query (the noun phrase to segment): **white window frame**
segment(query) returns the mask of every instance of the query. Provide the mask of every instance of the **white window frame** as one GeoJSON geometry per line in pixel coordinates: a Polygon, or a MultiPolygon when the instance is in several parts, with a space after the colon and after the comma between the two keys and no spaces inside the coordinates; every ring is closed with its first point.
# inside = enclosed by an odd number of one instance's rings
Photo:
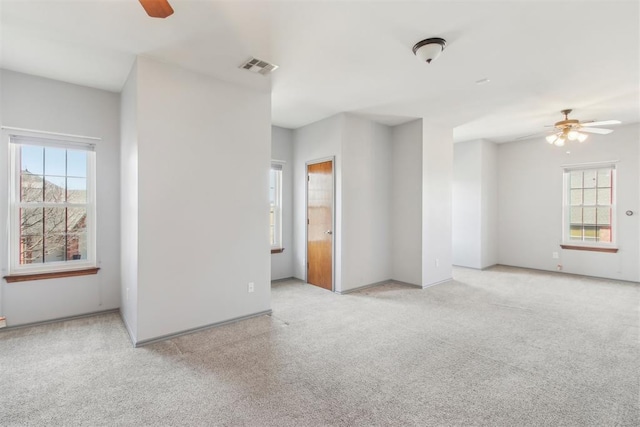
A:
{"type": "Polygon", "coordinates": [[[275,242],[271,243],[271,249],[283,249],[282,240],[282,186],[283,164],[282,162],[272,161],[270,171],[270,175],[274,170],[280,172],[276,174],[275,193],[276,197],[274,213],[275,221],[274,229],[275,227],[275,242]]]}
{"type": "MultiPolygon", "coordinates": [[[[563,232],[562,239],[563,245],[590,248],[617,249],[617,190],[617,170],[616,165],[617,161],[602,162],[571,165],[563,165],[563,232]],[[589,241],[570,240],[571,218],[571,203],[570,180],[571,172],[595,169],[606,169],[611,168],[611,183],[612,187],[611,202],[611,216],[610,220],[611,234],[611,242],[589,241]]],[[[599,207],[596,203],[595,207],[599,207]]]]}
{"type": "Polygon", "coordinates": [[[97,264],[96,245],[96,162],[95,145],[97,138],[54,134],[41,134],[31,131],[9,131],[3,133],[3,137],[8,138],[9,142],[9,237],[8,241],[9,269],[9,275],[19,275],[62,272],[95,268],[97,264]],[[32,207],[86,207],[87,211],[86,225],[87,229],[87,260],[57,261],[33,264],[20,264],[20,208],[27,206],[32,207]],[[52,147],[75,150],[87,151],[87,191],[85,203],[74,203],[20,202],[20,175],[21,171],[20,146],[31,145],[42,147],[52,147]]]}

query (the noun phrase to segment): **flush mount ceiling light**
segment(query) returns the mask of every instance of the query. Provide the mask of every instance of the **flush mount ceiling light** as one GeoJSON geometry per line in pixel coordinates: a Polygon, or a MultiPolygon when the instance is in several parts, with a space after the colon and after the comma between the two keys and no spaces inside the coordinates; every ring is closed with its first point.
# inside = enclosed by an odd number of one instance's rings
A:
{"type": "Polygon", "coordinates": [[[419,42],[414,45],[413,49],[413,53],[423,62],[430,63],[438,57],[444,49],[446,45],[446,40],[441,38],[429,38],[419,42]]]}
{"type": "Polygon", "coordinates": [[[560,147],[564,145],[566,141],[578,141],[581,143],[585,141],[588,137],[587,133],[592,133],[605,135],[614,131],[612,130],[593,127],[593,126],[597,126],[618,124],[622,123],[617,120],[610,120],[597,122],[593,121],[581,122],[575,119],[568,119],[568,115],[573,111],[570,109],[565,109],[560,112],[565,116],[564,120],[557,122],[552,126],[558,131],[545,137],[549,144],[553,144],[560,147]]]}

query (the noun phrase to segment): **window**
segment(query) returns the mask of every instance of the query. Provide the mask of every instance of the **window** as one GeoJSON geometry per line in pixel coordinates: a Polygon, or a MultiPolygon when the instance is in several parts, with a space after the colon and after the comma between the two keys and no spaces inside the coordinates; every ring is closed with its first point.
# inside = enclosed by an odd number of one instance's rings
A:
{"type": "Polygon", "coordinates": [[[95,267],[95,156],[93,144],[17,135],[10,135],[11,176],[10,183],[10,275],[47,273],[95,267]]]}
{"type": "Polygon", "coordinates": [[[564,224],[564,245],[574,245],[592,247],[613,247],[615,240],[615,164],[599,164],[586,168],[566,168],[564,174],[565,187],[564,224]]]}
{"type": "Polygon", "coordinates": [[[282,252],[282,194],[282,164],[278,163],[273,163],[270,170],[270,189],[269,193],[270,201],[270,241],[272,252],[282,252]]]}

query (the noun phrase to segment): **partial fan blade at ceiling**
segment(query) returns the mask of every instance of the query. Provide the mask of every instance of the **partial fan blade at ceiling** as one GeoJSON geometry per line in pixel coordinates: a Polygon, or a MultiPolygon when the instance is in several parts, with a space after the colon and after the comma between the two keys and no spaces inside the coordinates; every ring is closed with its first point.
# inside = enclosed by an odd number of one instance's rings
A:
{"type": "Polygon", "coordinates": [[[609,134],[613,132],[613,130],[609,129],[596,128],[586,127],[581,127],[577,130],[580,132],[591,133],[604,135],[609,134]]]}
{"type": "Polygon", "coordinates": [[[592,126],[600,126],[613,125],[620,124],[622,123],[618,120],[608,120],[604,121],[586,122],[582,122],[583,125],[591,127],[592,126]]]}
{"type": "Polygon", "coordinates": [[[146,12],[150,17],[159,18],[166,18],[174,13],[173,9],[167,0],[139,0],[140,4],[142,5],[146,12]]]}

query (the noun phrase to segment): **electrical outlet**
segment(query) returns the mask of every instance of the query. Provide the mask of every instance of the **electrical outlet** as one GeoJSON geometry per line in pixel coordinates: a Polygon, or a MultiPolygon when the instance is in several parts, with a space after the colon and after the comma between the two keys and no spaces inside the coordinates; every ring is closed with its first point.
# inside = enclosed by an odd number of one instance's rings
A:
{"type": "Polygon", "coordinates": [[[254,282],[249,282],[248,285],[248,292],[250,293],[254,292],[254,282]]]}
{"type": "Polygon", "coordinates": [[[435,266],[438,267],[440,266],[440,262],[439,259],[435,259],[435,266]]]}
{"type": "Polygon", "coordinates": [[[552,258],[555,259],[559,259],[559,253],[557,252],[552,252],[552,258]]]}

